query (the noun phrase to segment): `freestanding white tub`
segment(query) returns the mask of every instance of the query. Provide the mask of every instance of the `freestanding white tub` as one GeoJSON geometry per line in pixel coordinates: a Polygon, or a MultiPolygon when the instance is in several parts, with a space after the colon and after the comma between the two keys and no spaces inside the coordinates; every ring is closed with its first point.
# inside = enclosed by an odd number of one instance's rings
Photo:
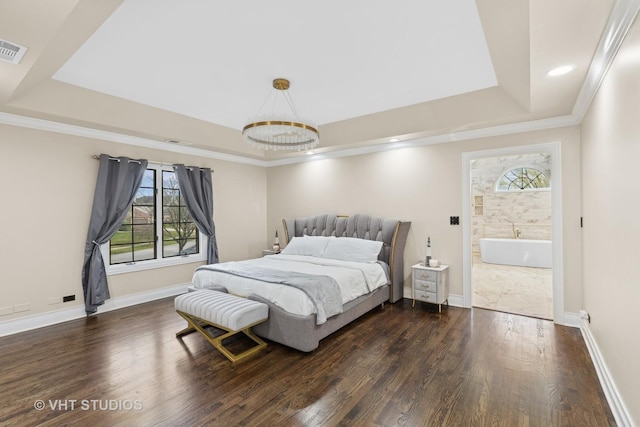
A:
{"type": "Polygon", "coordinates": [[[552,268],[552,240],[546,240],[513,239],[501,238],[480,238],[479,240],[482,262],[496,264],[544,268],[552,268]]]}

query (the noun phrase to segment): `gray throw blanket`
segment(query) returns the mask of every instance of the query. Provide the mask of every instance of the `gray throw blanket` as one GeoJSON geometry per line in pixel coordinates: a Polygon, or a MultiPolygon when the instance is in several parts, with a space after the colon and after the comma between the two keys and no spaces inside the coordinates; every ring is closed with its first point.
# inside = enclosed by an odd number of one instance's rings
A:
{"type": "Polygon", "coordinates": [[[342,313],[342,301],[341,292],[338,284],[332,277],[320,275],[316,275],[258,267],[243,263],[233,262],[205,265],[197,268],[196,270],[208,270],[221,272],[238,276],[272,283],[276,283],[291,286],[301,290],[307,294],[315,307],[317,316],[316,323],[319,325],[325,323],[327,318],[337,314],[342,313]]]}

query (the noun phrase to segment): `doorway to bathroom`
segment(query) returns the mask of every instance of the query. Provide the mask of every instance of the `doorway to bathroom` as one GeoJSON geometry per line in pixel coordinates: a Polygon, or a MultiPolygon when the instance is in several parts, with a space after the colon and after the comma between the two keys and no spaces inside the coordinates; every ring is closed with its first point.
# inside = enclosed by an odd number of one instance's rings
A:
{"type": "Polygon", "coordinates": [[[464,194],[465,201],[464,242],[464,297],[466,306],[483,308],[546,319],[553,319],[561,301],[556,300],[561,284],[555,270],[557,259],[552,255],[561,242],[555,242],[553,238],[558,233],[561,214],[560,183],[559,156],[559,144],[544,144],[536,146],[516,147],[463,154],[464,172],[466,176],[464,194]]]}

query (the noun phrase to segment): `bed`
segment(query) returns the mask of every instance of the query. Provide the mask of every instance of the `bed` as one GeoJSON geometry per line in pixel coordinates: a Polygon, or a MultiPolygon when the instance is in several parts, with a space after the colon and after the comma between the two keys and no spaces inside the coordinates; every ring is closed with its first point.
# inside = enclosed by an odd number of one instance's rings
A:
{"type": "Polygon", "coordinates": [[[304,352],[310,352],[318,347],[320,340],[376,307],[388,301],[395,302],[402,298],[404,275],[403,252],[411,222],[359,214],[346,217],[333,214],[323,214],[317,216],[283,220],[286,246],[280,254],[242,261],[206,265],[197,268],[193,276],[193,287],[200,289],[218,289],[269,304],[269,320],[253,328],[257,335],[304,352]]]}

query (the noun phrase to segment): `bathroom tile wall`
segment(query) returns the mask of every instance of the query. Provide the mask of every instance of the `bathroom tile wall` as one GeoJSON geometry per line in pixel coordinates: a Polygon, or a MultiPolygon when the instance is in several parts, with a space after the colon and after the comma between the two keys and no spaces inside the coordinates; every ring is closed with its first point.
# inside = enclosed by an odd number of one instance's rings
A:
{"type": "Polygon", "coordinates": [[[479,237],[514,238],[513,228],[519,228],[521,232],[520,239],[551,239],[551,191],[543,191],[495,192],[495,183],[505,172],[518,167],[533,167],[544,172],[551,181],[551,156],[547,152],[521,155],[496,157],[473,160],[471,164],[471,172],[472,238],[472,249],[474,253],[479,253],[479,237]]]}

